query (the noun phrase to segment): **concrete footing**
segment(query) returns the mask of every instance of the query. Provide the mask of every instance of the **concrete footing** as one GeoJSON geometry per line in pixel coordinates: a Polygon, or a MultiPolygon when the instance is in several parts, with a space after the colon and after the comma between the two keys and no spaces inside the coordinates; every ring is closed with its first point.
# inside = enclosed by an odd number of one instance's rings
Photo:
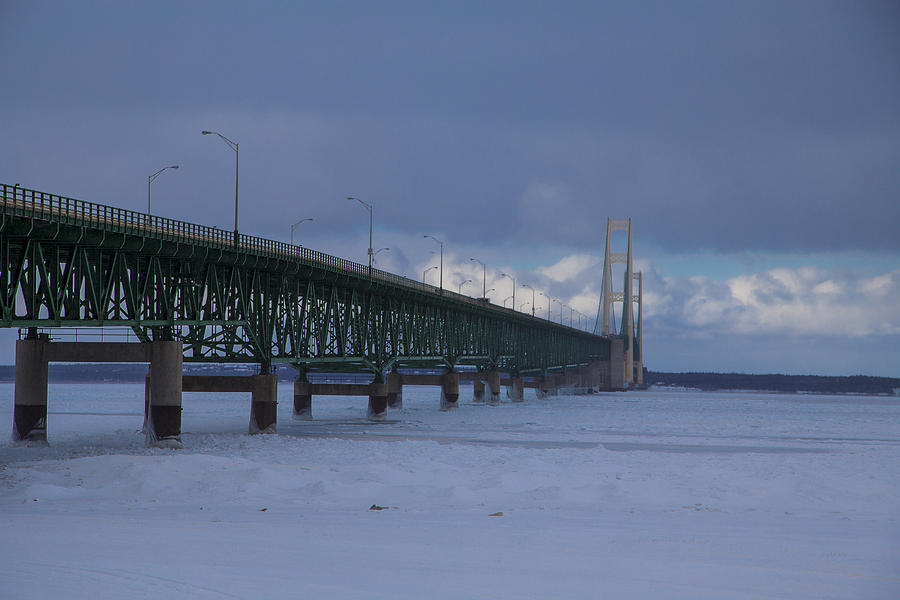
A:
{"type": "Polygon", "coordinates": [[[511,385],[509,389],[511,401],[515,403],[524,402],[524,380],[520,377],[514,377],[511,382],[511,385]]]}
{"type": "Polygon", "coordinates": [[[367,413],[367,417],[371,420],[378,421],[385,420],[387,415],[388,393],[387,383],[382,382],[374,382],[368,385],[368,392],[369,400],[367,413]]]}
{"type": "Polygon", "coordinates": [[[312,420],[312,385],[304,378],[295,381],[293,385],[293,418],[296,420],[312,420]]]}
{"type": "Polygon", "coordinates": [[[536,389],[536,396],[540,399],[547,399],[558,394],[555,375],[549,374],[541,378],[536,389]]]}
{"type": "Polygon", "coordinates": [[[480,380],[473,380],[473,402],[477,404],[483,404],[485,401],[485,383],[480,380]]]}
{"type": "Polygon", "coordinates": [[[387,392],[387,403],[389,408],[397,410],[402,409],[403,405],[402,390],[403,379],[401,374],[392,372],[386,376],[387,392]]]}
{"type": "Polygon", "coordinates": [[[277,376],[273,374],[261,374],[252,377],[254,385],[251,394],[251,411],[249,429],[250,434],[276,433],[277,429],[277,376]]]}
{"type": "Polygon", "coordinates": [[[490,394],[488,401],[489,405],[494,406],[499,405],[501,401],[500,397],[501,389],[501,373],[498,371],[490,371],[487,375],[487,382],[490,394]]]}
{"type": "Polygon", "coordinates": [[[275,433],[277,429],[277,377],[273,374],[262,374],[250,376],[185,376],[181,378],[184,391],[193,392],[251,392],[251,406],[248,432],[252,434],[263,433],[275,433]]]}
{"type": "Polygon", "coordinates": [[[183,362],[181,342],[171,341],[155,341],[150,344],[149,402],[147,408],[145,432],[148,445],[166,448],[183,448],[181,440],[182,400],[182,372],[183,362]]]}
{"type": "Polygon", "coordinates": [[[36,339],[26,339],[16,341],[16,351],[14,405],[13,439],[17,441],[25,440],[47,442],[48,361],[46,355],[46,349],[49,344],[48,340],[36,339]]]}
{"type": "Polygon", "coordinates": [[[446,411],[458,408],[459,390],[459,373],[450,372],[443,375],[442,380],[442,390],[440,404],[440,411],[446,411]]]}

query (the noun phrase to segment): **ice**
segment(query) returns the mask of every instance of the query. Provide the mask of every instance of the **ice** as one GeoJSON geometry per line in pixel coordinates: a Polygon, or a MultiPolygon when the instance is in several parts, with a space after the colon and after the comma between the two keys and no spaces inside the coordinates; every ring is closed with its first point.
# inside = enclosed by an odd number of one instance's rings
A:
{"type": "MultiPolygon", "coordinates": [[[[365,419],[366,397],[313,398],[314,421],[291,420],[291,386],[280,385],[278,434],[247,436],[250,394],[184,394],[183,450],[145,448],[142,430],[143,387],[138,385],[51,385],[48,447],[0,442],[0,597],[8,598],[498,598],[900,598],[900,402],[896,398],[654,391],[536,399],[530,389],[524,404],[475,405],[469,387],[462,385],[458,411],[440,412],[440,391],[426,386],[404,389],[404,408],[376,424],[365,419]]],[[[0,385],[0,418],[12,419],[13,385],[0,385]]]]}

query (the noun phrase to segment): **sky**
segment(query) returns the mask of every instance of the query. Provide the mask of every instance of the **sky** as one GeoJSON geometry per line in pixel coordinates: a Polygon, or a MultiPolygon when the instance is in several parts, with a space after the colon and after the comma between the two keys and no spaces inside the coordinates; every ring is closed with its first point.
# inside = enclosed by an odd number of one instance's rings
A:
{"type": "MultiPolygon", "coordinates": [[[[148,176],[175,163],[152,182],[152,213],[232,230],[234,226],[234,152],[204,129],[217,131],[240,144],[239,229],[245,233],[289,242],[292,228],[296,243],[363,263],[368,245],[368,211],[348,195],[372,204],[378,267],[420,280],[425,269],[439,263],[439,246],[425,235],[443,240],[443,286],[508,302],[516,278],[516,307],[530,312],[531,285],[540,315],[553,297],[551,317],[585,325],[595,318],[599,301],[607,218],[633,218],[636,267],[643,272],[645,363],[650,370],[900,376],[900,5],[895,2],[526,2],[52,2],[0,0],[0,182],[145,212],[148,176]]],[[[0,362],[13,363],[13,333],[0,334],[0,362]]],[[[438,268],[426,273],[429,283],[438,283],[438,268]]]]}

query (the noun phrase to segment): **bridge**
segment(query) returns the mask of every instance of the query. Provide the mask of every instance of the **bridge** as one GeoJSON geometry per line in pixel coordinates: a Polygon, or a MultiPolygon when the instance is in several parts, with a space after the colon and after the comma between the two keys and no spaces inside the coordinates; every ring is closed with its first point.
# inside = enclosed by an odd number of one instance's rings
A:
{"type": "Polygon", "coordinates": [[[299,246],[0,183],[0,328],[19,328],[21,339],[16,343],[15,438],[46,439],[48,363],[53,362],[149,362],[144,424],[151,444],[180,446],[182,391],[251,391],[251,431],[274,431],[277,383],[275,365],[289,365],[298,373],[294,386],[294,412],[296,418],[310,418],[312,396],[342,393],[368,395],[370,418],[384,418],[388,407],[402,406],[402,385],[441,385],[443,410],[457,406],[460,380],[472,380],[475,402],[484,402],[486,384],[490,402],[499,402],[501,384],[508,384],[513,401],[521,401],[525,386],[536,387],[539,394],[550,394],[563,385],[591,390],[624,388],[622,336],[601,336],[570,327],[299,246]],[[127,328],[136,339],[134,343],[59,341],[56,331],[75,328],[127,328]],[[184,376],[182,363],[257,363],[260,374],[249,377],[184,376]],[[368,373],[371,382],[362,386],[316,383],[318,373],[368,373]]]}

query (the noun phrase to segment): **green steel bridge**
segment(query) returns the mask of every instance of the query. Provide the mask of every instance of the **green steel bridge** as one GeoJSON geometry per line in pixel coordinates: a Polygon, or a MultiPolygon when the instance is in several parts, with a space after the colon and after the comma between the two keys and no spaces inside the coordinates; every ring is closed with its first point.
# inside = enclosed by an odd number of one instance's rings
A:
{"type": "Polygon", "coordinates": [[[380,382],[385,373],[404,368],[454,369],[458,367],[533,376],[546,375],[610,359],[610,338],[572,328],[299,246],[9,185],[0,186],[0,327],[25,329],[30,338],[47,328],[126,327],[142,342],[172,340],[181,342],[185,362],[258,363],[263,375],[279,364],[291,365],[302,375],[318,372],[367,372],[380,382]]]}

